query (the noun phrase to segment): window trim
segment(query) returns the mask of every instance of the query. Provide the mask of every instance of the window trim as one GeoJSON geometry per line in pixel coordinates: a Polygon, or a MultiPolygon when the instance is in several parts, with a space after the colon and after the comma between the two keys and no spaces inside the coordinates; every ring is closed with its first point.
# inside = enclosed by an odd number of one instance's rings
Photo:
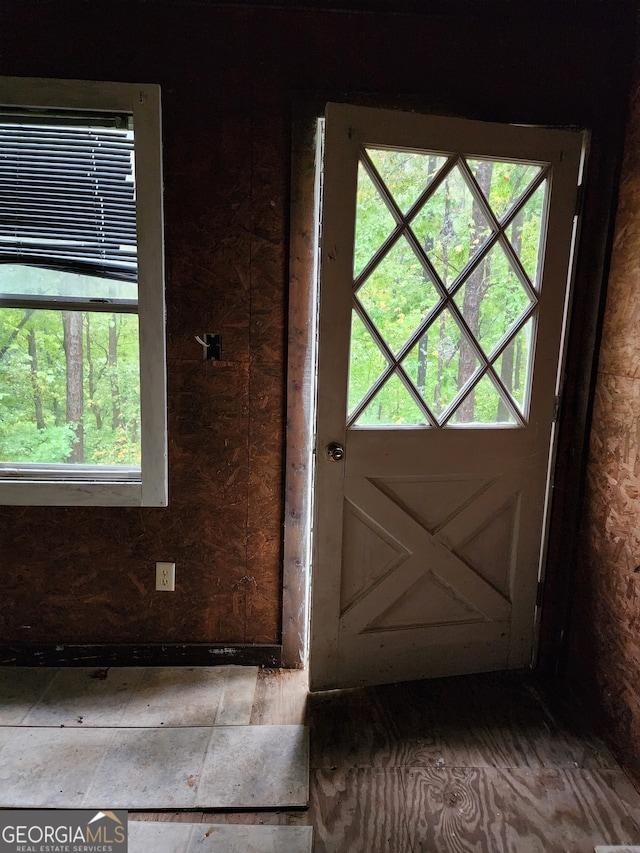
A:
{"type": "Polygon", "coordinates": [[[0,505],[166,506],[168,502],[166,351],[165,334],[164,260],[160,86],[154,84],[142,84],[32,78],[0,77],[0,106],[106,112],[125,112],[133,115],[136,158],[136,212],[138,255],[138,302],[140,358],[141,470],[137,477],[114,469],[113,476],[105,480],[102,466],[69,466],[62,478],[60,466],[17,466],[13,464],[0,466],[0,505]],[[19,474],[11,475],[17,467],[21,468],[19,474]]]}

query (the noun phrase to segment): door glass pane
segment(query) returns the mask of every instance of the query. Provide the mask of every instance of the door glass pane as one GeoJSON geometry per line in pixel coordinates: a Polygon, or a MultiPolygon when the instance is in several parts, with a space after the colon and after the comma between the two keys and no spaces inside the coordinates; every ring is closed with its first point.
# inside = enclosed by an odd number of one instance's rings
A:
{"type": "Polygon", "coordinates": [[[403,360],[403,367],[419,393],[436,417],[440,416],[455,399],[466,384],[476,373],[479,363],[476,355],[461,329],[449,311],[445,309],[435,319],[425,333],[403,360]]]}
{"type": "Polygon", "coordinates": [[[5,308],[0,313],[0,462],[63,463],[123,465],[140,465],[140,400],[138,318],[135,314],[122,314],[5,308]]]}
{"type": "Polygon", "coordinates": [[[530,355],[533,321],[531,318],[520,331],[513,338],[495,362],[493,367],[520,411],[524,416],[526,407],[526,396],[528,392],[530,369],[530,355]]]}
{"type": "Polygon", "coordinates": [[[387,360],[377,345],[356,311],[352,311],[351,343],[349,371],[348,412],[350,417],[360,402],[378,379],[388,364],[387,360]]]}
{"type": "Polygon", "coordinates": [[[482,208],[473,195],[459,168],[455,167],[447,176],[411,222],[411,227],[419,242],[446,287],[451,286],[468,263],[482,247],[492,230],[491,226],[482,208]]]}
{"type": "Polygon", "coordinates": [[[531,299],[510,263],[502,247],[498,244],[485,256],[463,285],[456,293],[454,301],[485,354],[489,356],[493,349],[501,342],[505,335],[531,304],[531,299]]]}
{"type": "Polygon", "coordinates": [[[543,167],[539,165],[526,163],[501,162],[488,160],[468,159],[467,162],[473,174],[478,175],[480,165],[485,163],[485,169],[489,169],[490,173],[488,182],[482,187],[484,195],[497,219],[502,220],[513,208],[526,191],[534,179],[540,175],[543,167]]]}
{"type": "Polygon", "coordinates": [[[368,315],[374,322],[378,331],[393,352],[397,353],[441,299],[425,268],[403,235],[395,244],[357,292],[358,298],[368,315]]]}
{"type": "Polygon", "coordinates": [[[537,189],[509,225],[506,232],[512,246],[531,282],[535,288],[539,290],[539,266],[541,254],[542,238],[542,226],[546,204],[547,181],[545,180],[537,189]]]}
{"type": "Polygon", "coordinates": [[[428,186],[450,161],[437,153],[369,148],[370,165],[359,164],[354,277],[357,285],[354,297],[349,382],[349,419],[360,425],[412,425],[435,420],[442,425],[522,423],[508,403],[510,399],[524,420],[529,390],[531,337],[536,315],[538,281],[547,196],[547,178],[532,192],[533,183],[540,180],[544,165],[473,158],[458,161],[429,196],[428,186]],[[395,230],[404,230],[362,281],[357,279],[395,230]],[[388,377],[361,412],[360,407],[382,376],[395,363],[403,368],[388,377]],[[411,220],[400,221],[398,212],[391,214],[387,191],[403,215],[422,204],[411,220]],[[372,162],[385,186],[378,190],[368,171],[372,162]],[[427,417],[405,383],[426,403],[427,417]],[[415,245],[414,238],[429,260],[431,267],[415,245]],[[514,334],[528,313],[531,318],[514,334]]]}
{"type": "Polygon", "coordinates": [[[357,208],[355,230],[354,261],[354,279],[358,276],[375,253],[382,245],[394,229],[396,224],[394,219],[363,165],[359,162],[358,173],[357,198],[357,208]]]}
{"type": "Polygon", "coordinates": [[[429,425],[426,417],[397,374],[393,373],[374,397],[356,421],[357,426],[371,425],[396,427],[410,425],[429,425]]]}
{"type": "Polygon", "coordinates": [[[485,374],[466,396],[449,421],[449,425],[476,424],[515,424],[516,420],[489,375],[485,374]]]}
{"type": "Polygon", "coordinates": [[[406,214],[422,193],[432,181],[441,167],[446,163],[447,159],[432,152],[417,153],[412,151],[373,149],[367,148],[367,152],[380,176],[402,213],[406,214]]]}

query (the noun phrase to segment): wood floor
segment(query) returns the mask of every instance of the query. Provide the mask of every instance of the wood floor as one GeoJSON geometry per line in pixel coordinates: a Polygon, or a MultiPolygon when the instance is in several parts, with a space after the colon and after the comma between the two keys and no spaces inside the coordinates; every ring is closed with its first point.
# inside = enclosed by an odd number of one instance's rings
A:
{"type": "Polygon", "coordinates": [[[261,670],[250,724],[307,724],[311,731],[311,799],[308,811],[215,813],[205,812],[130,813],[130,819],[230,823],[313,825],[315,853],[502,853],[507,850],[516,853],[592,853],[596,844],[640,844],[640,797],[604,745],[573,721],[552,711],[532,684],[518,675],[494,674],[307,695],[305,673],[261,670]]]}

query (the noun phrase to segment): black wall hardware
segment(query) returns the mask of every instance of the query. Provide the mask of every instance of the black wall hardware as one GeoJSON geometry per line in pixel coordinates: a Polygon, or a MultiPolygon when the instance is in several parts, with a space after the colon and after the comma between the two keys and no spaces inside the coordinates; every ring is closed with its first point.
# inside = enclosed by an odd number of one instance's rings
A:
{"type": "Polygon", "coordinates": [[[203,358],[206,360],[221,360],[221,335],[218,333],[214,334],[206,333],[203,340],[200,336],[196,336],[196,340],[203,346],[203,358]]]}

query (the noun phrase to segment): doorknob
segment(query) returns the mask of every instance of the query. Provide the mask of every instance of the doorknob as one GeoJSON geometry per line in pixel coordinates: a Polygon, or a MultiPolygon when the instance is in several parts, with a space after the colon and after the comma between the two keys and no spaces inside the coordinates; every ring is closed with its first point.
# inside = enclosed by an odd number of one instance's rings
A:
{"type": "Polygon", "coordinates": [[[334,461],[340,461],[344,458],[345,452],[344,448],[341,444],[334,442],[327,444],[326,450],[326,454],[328,458],[334,461]]]}

